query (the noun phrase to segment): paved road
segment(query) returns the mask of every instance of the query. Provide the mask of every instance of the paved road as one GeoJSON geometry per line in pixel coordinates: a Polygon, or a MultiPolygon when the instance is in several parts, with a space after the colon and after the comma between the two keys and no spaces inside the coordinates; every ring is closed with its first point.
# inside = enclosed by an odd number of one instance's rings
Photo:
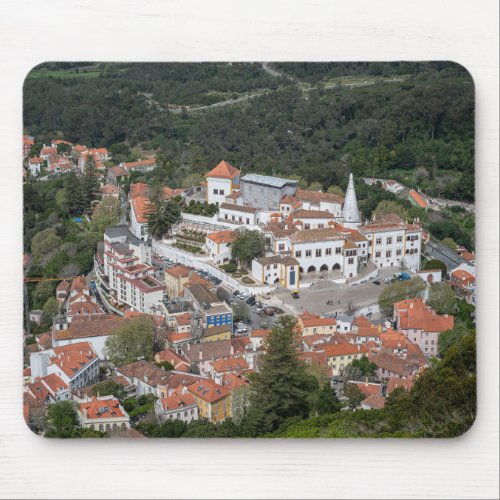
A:
{"type": "Polygon", "coordinates": [[[392,276],[396,272],[400,272],[400,268],[387,268],[379,270],[379,274],[375,281],[380,281],[381,285],[374,285],[373,280],[366,283],[354,285],[337,284],[328,279],[319,279],[314,285],[309,288],[304,288],[300,289],[300,299],[293,299],[290,294],[290,291],[282,288],[276,290],[271,293],[272,298],[279,303],[282,302],[287,311],[296,314],[300,314],[307,310],[308,311],[315,314],[330,313],[336,313],[345,314],[351,304],[358,309],[374,305],[378,303],[378,297],[387,285],[381,281],[384,277],[392,276]],[[327,300],[333,300],[333,305],[326,305],[327,300]]]}

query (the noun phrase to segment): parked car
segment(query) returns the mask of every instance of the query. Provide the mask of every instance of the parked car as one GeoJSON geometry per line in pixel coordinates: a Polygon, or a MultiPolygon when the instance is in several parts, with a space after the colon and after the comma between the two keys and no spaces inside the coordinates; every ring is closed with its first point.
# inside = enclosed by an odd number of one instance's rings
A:
{"type": "Polygon", "coordinates": [[[292,298],[297,299],[300,297],[299,294],[298,290],[293,290],[291,293],[292,298]]]}
{"type": "Polygon", "coordinates": [[[265,307],[267,308],[264,308],[264,312],[269,316],[274,316],[275,313],[273,309],[269,307],[265,307]]]}
{"type": "Polygon", "coordinates": [[[256,300],[254,296],[250,296],[246,301],[246,303],[252,306],[256,304],[256,300]]]}
{"type": "Polygon", "coordinates": [[[378,285],[382,284],[381,283],[379,280],[375,280],[374,282],[373,280],[373,284],[378,285]]]}

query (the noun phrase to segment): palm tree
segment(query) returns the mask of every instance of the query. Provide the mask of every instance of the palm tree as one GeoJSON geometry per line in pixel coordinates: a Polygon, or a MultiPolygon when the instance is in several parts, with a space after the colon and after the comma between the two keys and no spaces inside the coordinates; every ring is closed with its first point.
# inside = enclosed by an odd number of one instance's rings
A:
{"type": "Polygon", "coordinates": [[[180,219],[181,213],[181,201],[171,199],[169,200],[160,200],[152,205],[151,209],[147,215],[148,222],[147,222],[149,234],[155,238],[160,239],[171,231],[172,226],[180,219]]]}

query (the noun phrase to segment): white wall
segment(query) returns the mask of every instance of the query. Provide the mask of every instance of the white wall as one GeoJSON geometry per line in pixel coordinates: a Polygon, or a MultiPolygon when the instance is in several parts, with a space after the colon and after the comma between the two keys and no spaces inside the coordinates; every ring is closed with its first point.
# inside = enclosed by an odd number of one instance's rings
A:
{"type": "Polygon", "coordinates": [[[225,202],[225,197],[233,192],[231,188],[232,184],[231,179],[215,178],[207,178],[207,187],[208,203],[212,204],[219,203],[219,205],[225,202]],[[218,194],[214,194],[214,190],[217,190],[218,194]],[[222,189],[223,194],[219,194],[222,189]]]}
{"type": "Polygon", "coordinates": [[[247,286],[234,278],[226,274],[209,263],[210,257],[201,257],[170,246],[170,245],[152,239],[152,251],[160,256],[168,258],[174,261],[196,269],[204,270],[221,280],[223,285],[232,291],[236,290],[255,294],[260,293],[266,293],[274,289],[269,286],[247,286]]]}

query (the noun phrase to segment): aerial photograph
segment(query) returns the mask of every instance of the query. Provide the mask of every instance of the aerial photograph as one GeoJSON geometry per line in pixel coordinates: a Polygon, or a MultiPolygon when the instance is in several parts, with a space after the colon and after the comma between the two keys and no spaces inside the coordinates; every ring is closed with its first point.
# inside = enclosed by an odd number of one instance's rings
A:
{"type": "Polygon", "coordinates": [[[23,333],[23,414],[30,431],[48,438],[446,438],[462,436],[473,424],[476,414],[476,336],[474,118],[474,82],[464,67],[451,61],[311,62],[126,63],[84,62],[43,62],[29,71],[23,86],[23,333]]]}

